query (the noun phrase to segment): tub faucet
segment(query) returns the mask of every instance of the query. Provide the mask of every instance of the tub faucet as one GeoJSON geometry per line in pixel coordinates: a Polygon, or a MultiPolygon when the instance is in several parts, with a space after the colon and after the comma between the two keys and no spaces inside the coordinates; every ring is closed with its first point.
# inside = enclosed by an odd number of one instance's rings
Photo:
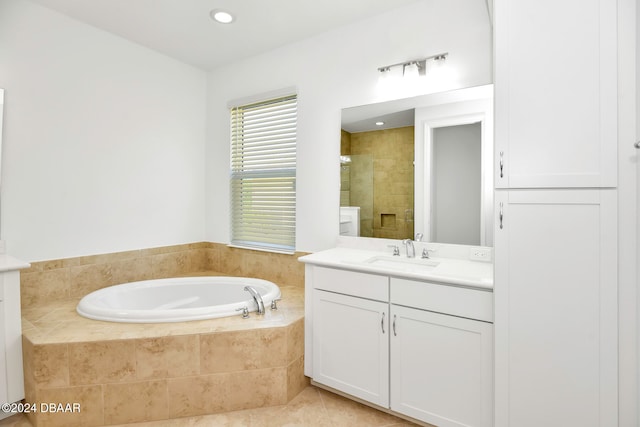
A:
{"type": "Polygon", "coordinates": [[[413,241],[410,239],[406,239],[401,242],[405,245],[406,249],[407,258],[415,258],[415,249],[413,241]]]}
{"type": "Polygon", "coordinates": [[[256,303],[256,304],[258,308],[257,314],[261,315],[265,313],[264,303],[261,296],[256,290],[256,289],[250,286],[245,286],[244,290],[250,293],[256,303]]]}

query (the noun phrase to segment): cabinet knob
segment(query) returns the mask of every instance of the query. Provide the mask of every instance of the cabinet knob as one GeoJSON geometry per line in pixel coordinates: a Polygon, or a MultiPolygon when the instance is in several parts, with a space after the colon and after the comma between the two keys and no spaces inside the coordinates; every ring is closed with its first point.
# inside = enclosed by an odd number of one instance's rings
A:
{"type": "Polygon", "coordinates": [[[636,149],[640,149],[640,140],[636,142],[635,142],[634,146],[636,149]]]}

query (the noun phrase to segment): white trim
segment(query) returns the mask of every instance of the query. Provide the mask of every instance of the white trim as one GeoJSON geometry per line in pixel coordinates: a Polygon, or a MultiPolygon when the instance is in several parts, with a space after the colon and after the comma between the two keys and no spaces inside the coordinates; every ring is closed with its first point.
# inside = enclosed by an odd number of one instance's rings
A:
{"type": "Polygon", "coordinates": [[[259,94],[243,97],[228,101],[227,106],[229,109],[265,101],[272,99],[284,97],[298,94],[297,87],[295,86],[288,87],[259,94]]]}
{"type": "Polygon", "coordinates": [[[481,163],[482,187],[483,191],[481,197],[482,214],[481,225],[481,246],[493,246],[493,141],[493,107],[491,95],[487,98],[456,102],[415,109],[415,159],[414,195],[424,195],[422,203],[417,196],[414,202],[415,206],[414,219],[415,232],[422,232],[425,236],[425,241],[430,241],[431,230],[430,218],[431,179],[427,172],[432,159],[432,132],[434,128],[445,126],[461,125],[481,122],[481,163]]]}

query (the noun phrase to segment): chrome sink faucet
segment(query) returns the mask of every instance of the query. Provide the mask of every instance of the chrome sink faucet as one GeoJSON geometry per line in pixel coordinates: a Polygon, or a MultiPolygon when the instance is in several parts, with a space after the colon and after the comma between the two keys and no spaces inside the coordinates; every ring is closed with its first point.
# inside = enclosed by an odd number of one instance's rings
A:
{"type": "Polygon", "coordinates": [[[401,242],[405,245],[406,249],[407,258],[415,258],[415,249],[413,241],[410,239],[405,239],[401,242]]]}
{"type": "Polygon", "coordinates": [[[258,308],[257,314],[261,315],[265,313],[264,303],[262,298],[260,294],[258,293],[256,289],[250,286],[245,286],[244,290],[249,292],[255,301],[258,308]]]}

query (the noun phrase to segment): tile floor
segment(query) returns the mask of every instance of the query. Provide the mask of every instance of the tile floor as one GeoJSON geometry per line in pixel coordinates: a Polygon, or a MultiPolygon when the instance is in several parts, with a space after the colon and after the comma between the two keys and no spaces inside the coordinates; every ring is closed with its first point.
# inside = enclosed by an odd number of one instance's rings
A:
{"type": "MultiPolygon", "coordinates": [[[[309,386],[296,397],[286,405],[238,411],[219,414],[152,422],[121,425],[117,427],[295,427],[409,427],[417,425],[318,388],[309,386]]],[[[0,421],[0,427],[32,427],[26,417],[16,416],[0,421]]]]}

